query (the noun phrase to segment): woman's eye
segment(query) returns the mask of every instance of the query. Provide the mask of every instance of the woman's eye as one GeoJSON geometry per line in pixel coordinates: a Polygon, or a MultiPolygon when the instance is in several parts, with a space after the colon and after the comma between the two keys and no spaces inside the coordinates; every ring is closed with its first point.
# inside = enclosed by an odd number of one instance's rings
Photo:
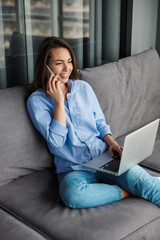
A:
{"type": "Polygon", "coordinates": [[[62,63],[56,63],[56,65],[60,65],[62,63]]]}

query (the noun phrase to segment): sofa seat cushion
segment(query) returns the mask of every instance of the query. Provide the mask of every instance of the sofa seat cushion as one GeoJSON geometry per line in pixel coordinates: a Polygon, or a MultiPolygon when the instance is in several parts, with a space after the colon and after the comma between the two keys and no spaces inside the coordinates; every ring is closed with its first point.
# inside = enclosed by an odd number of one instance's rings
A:
{"type": "Polygon", "coordinates": [[[135,197],[131,197],[127,199],[100,207],[84,209],[70,209],[64,206],[63,202],[60,199],[58,192],[58,186],[55,174],[49,169],[48,169],[22,177],[0,188],[0,206],[24,221],[25,223],[42,232],[50,238],[56,240],[83,240],[95,240],[99,239],[103,240],[110,239],[114,240],[121,239],[140,239],[144,237],[147,239],[160,239],[159,224],[160,226],[160,209],[155,205],[145,200],[135,197]]]}
{"type": "Polygon", "coordinates": [[[1,209],[0,210],[0,239],[5,240],[23,240],[21,239],[28,240],[40,240],[49,239],[39,233],[32,228],[23,223],[23,221],[18,219],[12,215],[1,209]]]}
{"type": "MultiPolygon", "coordinates": [[[[160,146],[160,125],[157,133],[157,134],[155,143],[152,155],[140,163],[140,165],[144,167],[149,168],[156,171],[160,173],[160,152],[159,154],[160,146]]],[[[124,135],[116,139],[119,144],[123,146],[124,142],[124,140],[127,134],[124,135]]]]}

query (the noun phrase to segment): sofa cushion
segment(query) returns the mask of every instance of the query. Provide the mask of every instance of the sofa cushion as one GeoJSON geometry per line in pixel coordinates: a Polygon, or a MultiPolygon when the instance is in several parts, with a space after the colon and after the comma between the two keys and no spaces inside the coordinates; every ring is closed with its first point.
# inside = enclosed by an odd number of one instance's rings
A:
{"type": "Polygon", "coordinates": [[[5,186],[0,188],[0,206],[20,218],[27,224],[40,231],[52,239],[63,240],[95,240],[99,239],[103,240],[110,239],[114,240],[121,239],[143,239],[144,236],[147,239],[160,239],[159,225],[160,223],[160,209],[155,205],[145,200],[135,197],[131,197],[121,201],[98,207],[85,209],[70,209],[64,206],[63,202],[60,199],[58,192],[58,185],[56,179],[56,177],[51,170],[46,169],[42,171],[20,178],[12,182],[5,186]]]}
{"type": "Polygon", "coordinates": [[[12,215],[8,213],[1,209],[0,210],[0,239],[5,240],[23,240],[21,239],[28,240],[41,240],[48,239],[40,233],[36,231],[32,228],[31,227],[24,224],[22,220],[18,219],[12,215]]]}
{"type": "Polygon", "coordinates": [[[4,185],[13,180],[21,176],[32,173],[35,171],[38,171],[52,165],[52,156],[49,152],[43,139],[40,135],[35,129],[29,117],[27,112],[25,100],[26,96],[26,91],[24,87],[16,87],[9,89],[1,89],[0,96],[0,153],[0,186],[4,185]]]}
{"type": "Polygon", "coordinates": [[[88,69],[84,69],[81,73],[81,78],[88,82],[93,88],[96,94],[106,118],[107,123],[110,124],[113,135],[115,138],[120,136],[137,128],[144,125],[157,118],[160,117],[160,60],[158,55],[155,49],[150,49],[136,55],[119,60],[119,61],[88,69]]]}

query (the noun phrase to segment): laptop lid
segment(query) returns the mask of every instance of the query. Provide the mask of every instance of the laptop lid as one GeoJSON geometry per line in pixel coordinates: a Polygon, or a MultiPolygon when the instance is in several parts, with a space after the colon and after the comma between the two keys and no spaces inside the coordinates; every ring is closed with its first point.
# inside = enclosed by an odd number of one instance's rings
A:
{"type": "Polygon", "coordinates": [[[124,143],[124,147],[123,151],[120,165],[118,175],[120,175],[126,171],[133,166],[139,163],[151,155],[153,151],[154,146],[158,128],[159,124],[159,119],[158,119],[154,121],[137,130],[130,134],[126,136],[124,143]]]}

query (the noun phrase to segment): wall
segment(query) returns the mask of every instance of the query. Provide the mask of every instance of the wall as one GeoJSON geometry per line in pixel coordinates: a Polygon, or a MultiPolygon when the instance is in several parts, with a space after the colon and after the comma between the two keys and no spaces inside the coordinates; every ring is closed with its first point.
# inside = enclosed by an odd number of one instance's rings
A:
{"type": "Polygon", "coordinates": [[[132,38],[131,51],[131,55],[135,54],[151,47],[155,47],[156,43],[157,20],[158,4],[158,0],[134,0],[133,3],[133,10],[132,29],[132,38]]]}

